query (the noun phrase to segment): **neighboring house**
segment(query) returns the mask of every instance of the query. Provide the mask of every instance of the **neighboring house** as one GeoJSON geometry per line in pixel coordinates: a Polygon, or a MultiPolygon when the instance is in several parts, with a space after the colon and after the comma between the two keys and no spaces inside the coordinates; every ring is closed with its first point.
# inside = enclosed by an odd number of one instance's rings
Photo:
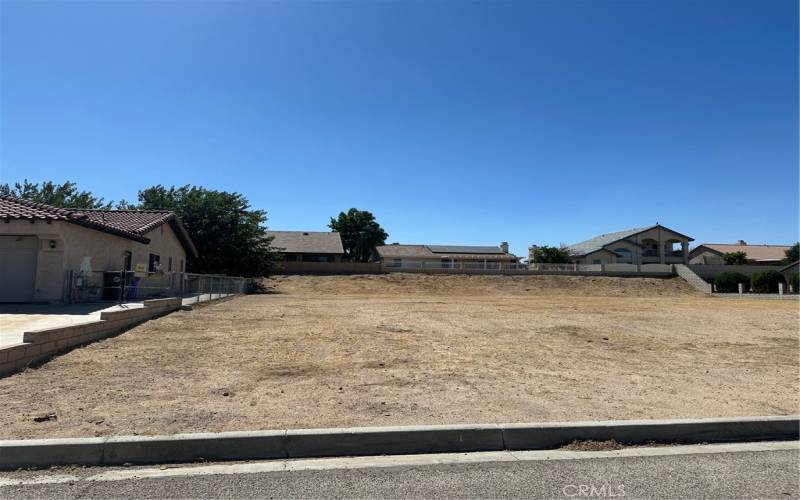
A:
{"type": "MultiPolygon", "coordinates": [[[[791,276],[800,273],[800,261],[797,261],[784,267],[780,271],[786,279],[787,283],[791,283],[791,276]]],[[[792,291],[797,292],[797,289],[792,291]]]]}
{"type": "MultiPolygon", "coordinates": [[[[614,263],[647,264],[655,263],[660,264],[687,263],[689,258],[689,243],[693,238],[657,224],[649,227],[637,228],[600,235],[588,240],[566,247],[573,261],[579,264],[610,264],[614,263]]],[[[530,262],[534,262],[532,258],[535,247],[530,248],[530,262]]]]}
{"type": "Polygon", "coordinates": [[[690,254],[690,264],[725,264],[722,256],[727,253],[740,252],[746,253],[746,264],[755,265],[780,265],[786,257],[786,251],[792,247],[788,245],[750,245],[740,239],[736,244],[726,244],[704,243],[693,249],[690,254]]]}
{"type": "Polygon", "coordinates": [[[283,231],[282,231],[267,231],[267,236],[273,237],[270,246],[283,256],[286,262],[341,262],[344,252],[341,238],[338,232],[283,231]]]}
{"type": "Polygon", "coordinates": [[[164,211],[64,209],[7,196],[0,195],[0,294],[0,302],[59,302],[68,298],[77,285],[86,297],[104,298],[106,272],[133,271],[142,279],[157,277],[162,284],[175,273],[184,271],[187,255],[197,256],[197,251],[183,226],[173,212],[164,211]]]}
{"type": "Polygon", "coordinates": [[[492,269],[499,269],[502,264],[517,264],[520,258],[508,252],[508,243],[504,242],[497,246],[432,245],[416,245],[394,244],[378,246],[377,251],[384,268],[417,268],[427,266],[433,268],[457,269],[462,267],[492,269]]]}

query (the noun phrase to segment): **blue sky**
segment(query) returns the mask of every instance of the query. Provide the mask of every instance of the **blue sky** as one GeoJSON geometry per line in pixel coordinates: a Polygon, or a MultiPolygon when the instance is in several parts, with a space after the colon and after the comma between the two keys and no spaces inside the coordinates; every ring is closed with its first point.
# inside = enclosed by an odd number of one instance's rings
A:
{"type": "Polygon", "coordinates": [[[798,9],[796,1],[738,1],[302,2],[4,2],[1,6],[0,180],[70,180],[108,199],[135,199],[137,189],[156,184],[192,184],[244,193],[254,206],[268,210],[271,229],[325,230],[329,217],[351,207],[372,210],[394,243],[495,244],[506,239],[520,256],[530,244],[572,243],[605,232],[659,222],[706,242],[788,243],[798,238],[798,9]]]}

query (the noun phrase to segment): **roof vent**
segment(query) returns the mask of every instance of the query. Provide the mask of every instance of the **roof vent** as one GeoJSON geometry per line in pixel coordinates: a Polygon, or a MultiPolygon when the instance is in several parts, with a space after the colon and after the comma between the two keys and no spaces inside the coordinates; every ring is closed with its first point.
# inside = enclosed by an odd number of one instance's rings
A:
{"type": "Polygon", "coordinates": [[[395,242],[391,243],[391,245],[399,245],[399,243],[398,242],[395,242]]]}
{"type": "Polygon", "coordinates": [[[309,235],[309,234],[310,233],[306,232],[301,233],[306,236],[309,235]]]}
{"type": "Polygon", "coordinates": [[[747,245],[746,241],[740,239],[735,243],[738,245],[747,245]]]}

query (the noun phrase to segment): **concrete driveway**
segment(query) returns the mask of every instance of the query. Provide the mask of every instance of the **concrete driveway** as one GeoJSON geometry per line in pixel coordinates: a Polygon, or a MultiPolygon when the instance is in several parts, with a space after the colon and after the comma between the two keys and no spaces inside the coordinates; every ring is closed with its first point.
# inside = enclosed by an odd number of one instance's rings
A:
{"type": "Polygon", "coordinates": [[[24,332],[49,328],[59,327],[99,320],[101,312],[143,307],[142,303],[127,303],[120,305],[109,302],[89,303],[61,305],[39,304],[0,304],[0,347],[11,344],[22,343],[24,332]]]}

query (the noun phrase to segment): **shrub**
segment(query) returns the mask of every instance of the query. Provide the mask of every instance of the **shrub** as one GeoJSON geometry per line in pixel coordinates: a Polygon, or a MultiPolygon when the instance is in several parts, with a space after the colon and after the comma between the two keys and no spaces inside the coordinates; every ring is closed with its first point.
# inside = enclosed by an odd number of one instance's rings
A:
{"type": "Polygon", "coordinates": [[[733,271],[728,271],[721,273],[715,277],[714,282],[717,292],[726,293],[738,293],[738,283],[744,283],[744,290],[747,291],[749,287],[750,279],[745,275],[741,273],[733,271]]]}
{"type": "Polygon", "coordinates": [[[789,276],[789,283],[794,293],[798,293],[800,290],[798,290],[798,286],[800,286],[800,273],[795,273],[789,276]]]}
{"type": "Polygon", "coordinates": [[[536,247],[533,251],[533,262],[538,263],[569,263],[571,260],[569,252],[566,248],[561,248],[546,246],[542,246],[540,247],[536,247]]]}
{"type": "Polygon", "coordinates": [[[754,273],[752,276],[752,283],[753,291],[757,293],[777,293],[779,283],[785,283],[785,280],[782,274],[777,271],[770,270],[754,273]]]}
{"type": "Polygon", "coordinates": [[[244,289],[244,294],[263,294],[272,293],[271,290],[266,287],[263,280],[259,279],[253,279],[251,278],[246,281],[244,289]]]}
{"type": "Polygon", "coordinates": [[[742,265],[746,264],[747,256],[746,252],[739,251],[737,252],[729,252],[722,255],[722,259],[726,265],[742,265]]]}

